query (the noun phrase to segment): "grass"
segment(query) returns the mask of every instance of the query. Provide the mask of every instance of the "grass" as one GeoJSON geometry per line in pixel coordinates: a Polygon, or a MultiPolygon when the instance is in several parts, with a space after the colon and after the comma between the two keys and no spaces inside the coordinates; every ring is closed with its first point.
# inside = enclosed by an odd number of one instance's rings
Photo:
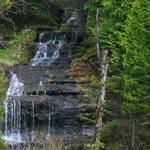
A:
{"type": "Polygon", "coordinates": [[[9,43],[9,47],[5,49],[0,49],[0,64],[4,66],[10,65],[11,66],[15,64],[25,64],[29,61],[31,54],[33,50],[35,35],[35,29],[33,28],[29,29],[24,29],[18,33],[14,33],[9,43]]]}

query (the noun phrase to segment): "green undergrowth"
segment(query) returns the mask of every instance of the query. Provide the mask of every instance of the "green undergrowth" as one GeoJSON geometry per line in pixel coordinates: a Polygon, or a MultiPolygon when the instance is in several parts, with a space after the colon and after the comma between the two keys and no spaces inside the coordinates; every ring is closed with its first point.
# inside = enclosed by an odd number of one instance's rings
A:
{"type": "Polygon", "coordinates": [[[91,47],[87,41],[83,41],[85,42],[82,42],[76,45],[73,50],[73,59],[77,58],[81,58],[85,61],[90,61],[94,59],[92,58],[96,59],[95,58],[97,59],[97,56],[96,49],[92,47],[91,47]]]}
{"type": "MultiPolygon", "coordinates": [[[[0,68],[0,122],[2,120],[3,112],[4,114],[3,108],[3,104],[2,104],[5,98],[6,91],[8,84],[8,79],[6,77],[4,71],[5,73],[5,69],[1,67],[0,68]]],[[[0,148],[1,148],[5,149],[7,146],[1,138],[0,139],[0,148]]],[[[0,138],[2,134],[0,131],[0,138]]]]}
{"type": "Polygon", "coordinates": [[[90,81],[90,87],[86,92],[86,97],[90,99],[92,102],[96,103],[99,95],[99,90],[98,92],[99,87],[99,83],[97,78],[94,74],[94,72],[92,76],[91,74],[90,81]]]}
{"type": "Polygon", "coordinates": [[[78,118],[80,122],[84,122],[91,125],[95,125],[96,123],[94,119],[94,113],[92,113],[88,112],[90,113],[85,113],[78,115],[78,118]]]}
{"type": "MultiPolygon", "coordinates": [[[[125,145],[120,143],[126,142],[126,144],[127,148],[130,143],[130,133],[131,127],[132,129],[131,122],[129,120],[125,119],[119,120],[121,119],[113,119],[110,121],[105,122],[105,125],[102,132],[102,140],[105,144],[106,146],[106,150],[122,150],[126,149],[125,145]]],[[[149,126],[147,125],[141,125],[143,124],[137,125],[138,121],[139,122],[137,119],[136,124],[137,126],[135,127],[136,131],[136,135],[135,137],[137,141],[136,142],[136,148],[134,149],[141,149],[148,150],[150,147],[148,140],[150,135],[149,126]]]]}
{"type": "Polygon", "coordinates": [[[62,25],[58,28],[60,29],[57,31],[61,33],[66,31],[70,29],[71,29],[71,25],[67,23],[63,23],[65,24],[60,24],[62,25]]]}
{"type": "MultiPolygon", "coordinates": [[[[91,144],[89,149],[87,150],[104,150],[105,148],[105,144],[98,140],[96,140],[95,143],[91,144]]],[[[117,149],[116,148],[116,150],[117,150],[117,149]]]]}
{"type": "Polygon", "coordinates": [[[2,9],[10,8],[12,4],[12,1],[10,0],[0,0],[0,6],[4,8],[2,9]]]}
{"type": "Polygon", "coordinates": [[[29,60],[34,48],[35,31],[35,29],[33,28],[29,29],[24,29],[19,32],[15,33],[17,32],[14,33],[10,41],[9,42],[9,47],[8,47],[5,49],[0,49],[0,64],[8,66],[10,65],[10,66],[14,64],[26,64],[29,60]]]}
{"type": "Polygon", "coordinates": [[[82,58],[82,57],[86,51],[86,49],[84,47],[84,43],[80,43],[82,44],[76,45],[73,49],[73,57],[72,55],[73,59],[78,58],[82,58]]]}
{"type": "Polygon", "coordinates": [[[68,150],[81,150],[81,144],[75,143],[74,144],[70,144],[68,150]]]}
{"type": "Polygon", "coordinates": [[[87,49],[87,50],[82,57],[85,61],[87,61],[93,58],[94,57],[96,57],[97,59],[96,53],[96,49],[94,48],[89,48],[91,49],[87,49]]]}
{"type": "MultiPolygon", "coordinates": [[[[8,85],[8,81],[5,75],[5,70],[2,67],[0,67],[0,103],[5,98],[5,93],[6,93],[7,85],[8,85]]],[[[1,110],[1,109],[0,109],[1,110]]],[[[1,112],[1,111],[0,112],[1,112]]]]}

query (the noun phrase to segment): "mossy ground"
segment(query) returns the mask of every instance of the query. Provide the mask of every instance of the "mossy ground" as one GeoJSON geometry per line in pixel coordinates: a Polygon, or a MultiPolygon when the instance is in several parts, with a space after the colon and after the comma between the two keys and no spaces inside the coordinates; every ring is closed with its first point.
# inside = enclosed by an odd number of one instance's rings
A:
{"type": "Polygon", "coordinates": [[[23,29],[22,31],[18,33],[14,33],[10,41],[9,42],[9,47],[8,47],[5,49],[0,49],[0,64],[3,66],[11,66],[15,64],[20,64],[18,63],[26,64],[29,60],[31,52],[32,54],[32,49],[34,45],[35,31],[34,29],[23,29]]]}

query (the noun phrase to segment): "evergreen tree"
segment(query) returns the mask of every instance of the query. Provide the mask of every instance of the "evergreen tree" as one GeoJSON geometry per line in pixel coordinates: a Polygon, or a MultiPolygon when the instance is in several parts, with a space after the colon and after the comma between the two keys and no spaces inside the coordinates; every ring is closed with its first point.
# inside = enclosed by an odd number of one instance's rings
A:
{"type": "Polygon", "coordinates": [[[132,129],[131,136],[130,145],[128,142],[128,147],[134,149],[135,145],[135,140],[137,135],[136,131],[137,125],[139,128],[142,122],[149,122],[145,118],[149,113],[150,107],[149,102],[150,95],[149,93],[150,89],[149,85],[150,81],[149,75],[150,75],[150,55],[148,39],[149,35],[148,29],[149,25],[149,6],[150,2],[141,0],[132,0],[134,1],[126,0],[102,0],[94,1],[88,0],[85,5],[85,7],[87,14],[87,28],[88,38],[92,40],[92,46],[95,41],[96,44],[96,32],[95,19],[96,9],[99,4],[100,8],[100,19],[99,23],[100,33],[99,39],[100,43],[100,48],[109,50],[109,56],[110,62],[108,79],[112,87],[114,87],[110,89],[114,92],[116,91],[123,99],[121,107],[122,107],[122,115],[131,122],[132,129]]]}

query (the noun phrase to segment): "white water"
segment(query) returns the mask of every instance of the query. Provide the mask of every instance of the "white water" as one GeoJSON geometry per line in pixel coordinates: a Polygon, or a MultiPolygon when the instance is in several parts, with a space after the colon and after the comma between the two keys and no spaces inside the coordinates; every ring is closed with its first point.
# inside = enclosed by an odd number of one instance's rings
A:
{"type": "Polygon", "coordinates": [[[9,87],[7,91],[7,97],[5,101],[4,101],[5,119],[5,129],[3,139],[8,143],[14,143],[21,142],[22,140],[20,133],[21,121],[21,105],[20,100],[18,101],[16,101],[12,99],[10,99],[10,97],[17,96],[21,96],[23,93],[24,88],[24,84],[20,81],[16,74],[15,75],[12,71],[11,73],[11,77],[9,87]]]}
{"type": "Polygon", "coordinates": [[[44,85],[42,81],[40,81],[39,85],[39,89],[44,92],[45,96],[46,95],[46,91],[44,85]]]}
{"type": "Polygon", "coordinates": [[[33,141],[35,136],[34,137],[35,134],[35,130],[34,132],[35,128],[35,119],[34,116],[35,112],[34,108],[35,110],[34,105],[34,101],[32,101],[32,128],[31,137],[31,141],[33,141]]]}
{"type": "Polygon", "coordinates": [[[73,23],[71,22],[78,19],[78,10],[75,10],[72,15],[67,21],[67,23],[73,23]]]}
{"type": "Polygon", "coordinates": [[[21,122],[21,105],[20,100],[16,101],[9,97],[13,97],[16,96],[18,97],[22,95],[23,93],[24,88],[24,84],[20,81],[16,74],[15,74],[11,72],[11,77],[9,87],[7,91],[7,97],[5,101],[4,101],[5,119],[5,129],[3,138],[6,142],[10,144],[13,143],[18,143],[22,141],[22,138],[20,134],[21,122]]]}
{"type": "Polygon", "coordinates": [[[8,97],[13,96],[21,96],[23,93],[24,88],[24,84],[23,83],[19,81],[19,79],[16,74],[15,74],[11,72],[11,77],[9,87],[7,91],[7,95],[8,97]]]}
{"type": "Polygon", "coordinates": [[[36,66],[42,63],[42,62],[46,62],[47,66],[48,65],[52,64],[55,60],[59,58],[60,49],[61,49],[64,43],[64,39],[59,40],[55,40],[57,39],[55,35],[54,41],[53,39],[50,39],[49,41],[42,43],[42,38],[43,40],[44,33],[41,33],[39,36],[39,42],[37,47],[37,51],[34,58],[31,60],[31,64],[32,66],[36,66]],[[52,56],[48,56],[48,52],[49,48],[48,47],[50,44],[52,47],[53,48],[49,50],[52,50],[53,52],[52,56]]]}

